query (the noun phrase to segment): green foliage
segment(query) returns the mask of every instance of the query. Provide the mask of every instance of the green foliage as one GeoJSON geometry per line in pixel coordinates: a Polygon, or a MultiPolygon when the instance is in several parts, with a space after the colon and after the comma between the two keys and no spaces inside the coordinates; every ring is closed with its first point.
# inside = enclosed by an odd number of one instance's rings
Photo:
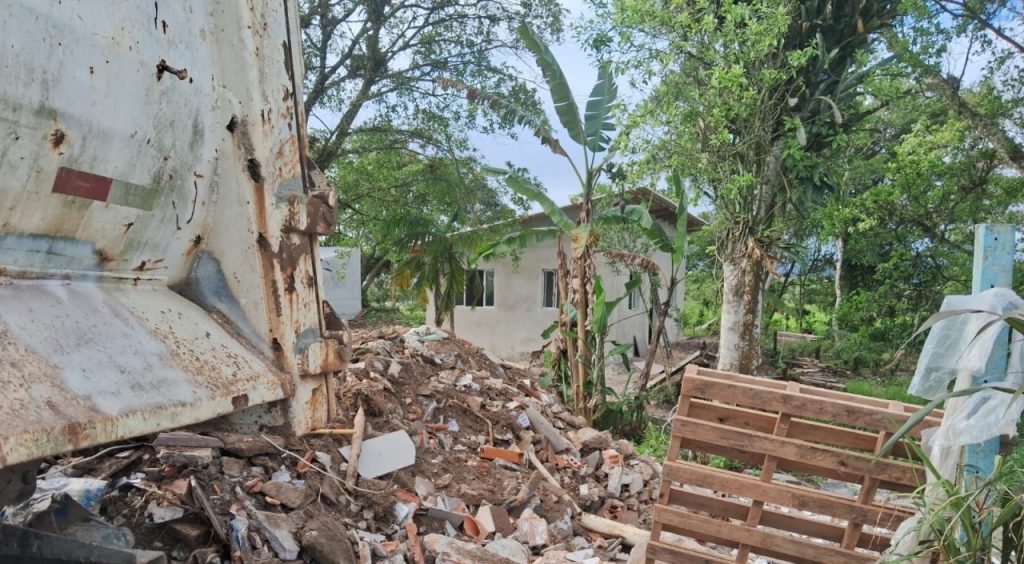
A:
{"type": "Polygon", "coordinates": [[[847,381],[845,391],[851,393],[865,396],[898,401],[911,404],[924,405],[928,401],[907,392],[910,382],[910,378],[906,376],[883,379],[855,378],[847,381]]]}
{"type": "Polygon", "coordinates": [[[942,476],[920,448],[911,443],[911,447],[924,462],[934,482],[922,487],[910,499],[921,515],[914,532],[921,535],[915,552],[901,558],[889,557],[886,562],[903,562],[921,558],[935,558],[944,562],[973,563],[996,561],[1009,564],[1024,561],[1024,494],[1019,487],[1024,481],[1024,470],[1007,465],[1001,457],[997,458],[993,476],[976,485],[964,484],[962,480],[951,480],[942,476]]]}
{"type": "Polygon", "coordinates": [[[462,83],[486,86],[490,91],[502,91],[506,102],[538,115],[540,106],[533,89],[515,71],[513,60],[525,51],[512,34],[517,24],[526,20],[539,37],[558,36],[562,31],[562,8],[556,0],[532,0],[524,4],[490,0],[468,3],[440,0],[426,3],[397,0],[385,3],[362,0],[301,0],[299,23],[304,57],[306,122],[310,127],[310,158],[327,173],[338,159],[352,155],[353,143],[388,151],[392,144],[376,136],[382,130],[392,130],[406,142],[437,154],[453,151],[463,155],[469,148],[467,133],[471,130],[508,130],[517,125],[510,115],[500,112],[481,114],[450,90],[432,88],[434,81],[441,77],[462,83]]]}
{"type": "Polygon", "coordinates": [[[425,311],[414,304],[408,304],[396,307],[381,306],[365,308],[360,323],[365,326],[376,327],[396,325],[400,326],[417,327],[425,324],[425,311]]]}
{"type": "Polygon", "coordinates": [[[664,461],[668,450],[671,437],[671,432],[652,422],[648,422],[644,430],[642,439],[636,446],[637,452],[642,455],[648,456],[658,461],[664,461]]]}

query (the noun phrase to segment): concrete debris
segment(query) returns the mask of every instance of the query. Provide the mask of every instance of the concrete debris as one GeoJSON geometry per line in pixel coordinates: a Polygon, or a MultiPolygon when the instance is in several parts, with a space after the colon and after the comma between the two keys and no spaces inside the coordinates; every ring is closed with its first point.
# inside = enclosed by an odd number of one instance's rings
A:
{"type": "Polygon", "coordinates": [[[257,523],[265,535],[266,539],[277,556],[283,560],[297,560],[300,549],[293,535],[294,524],[283,514],[259,511],[255,511],[254,516],[257,523]]]}
{"type": "MultiPolygon", "coordinates": [[[[143,549],[168,552],[169,562],[186,563],[191,555],[203,562],[307,561],[325,564],[386,563],[528,564],[532,562],[608,563],[628,558],[621,546],[632,546],[645,532],[660,485],[660,464],[636,454],[632,445],[591,427],[537,385],[539,375],[519,365],[503,362],[477,347],[437,330],[395,330],[356,331],[351,345],[352,361],[334,384],[339,416],[324,427],[332,429],[354,429],[356,413],[363,410],[363,436],[357,463],[349,464],[354,434],[319,433],[296,437],[236,432],[204,426],[162,433],[130,451],[91,458],[95,451],[84,453],[75,467],[75,483],[102,475],[82,501],[97,515],[108,516],[143,549]],[[353,469],[353,485],[346,485],[346,474],[353,469]]],[[[5,508],[5,515],[17,514],[16,508],[5,508]]]]}
{"type": "Polygon", "coordinates": [[[485,546],[485,550],[520,564],[528,564],[531,555],[529,550],[520,543],[510,538],[503,538],[490,542],[485,546]]]}
{"type": "Polygon", "coordinates": [[[266,496],[269,496],[279,501],[286,506],[292,508],[297,508],[303,505],[308,497],[306,488],[283,482],[277,481],[270,481],[262,485],[260,492],[266,496]]]}
{"type": "Polygon", "coordinates": [[[610,448],[612,443],[612,439],[610,435],[605,432],[602,432],[590,427],[582,427],[576,433],[582,449],[587,451],[594,450],[604,450],[610,448]]]}
{"type": "Polygon", "coordinates": [[[214,449],[207,447],[159,447],[157,451],[157,456],[158,460],[170,466],[204,467],[210,464],[213,460],[214,454],[214,449]]]}
{"type": "Polygon", "coordinates": [[[184,516],[185,512],[184,508],[175,506],[157,506],[155,502],[150,504],[147,509],[147,513],[153,523],[164,523],[178,519],[184,516]]]}

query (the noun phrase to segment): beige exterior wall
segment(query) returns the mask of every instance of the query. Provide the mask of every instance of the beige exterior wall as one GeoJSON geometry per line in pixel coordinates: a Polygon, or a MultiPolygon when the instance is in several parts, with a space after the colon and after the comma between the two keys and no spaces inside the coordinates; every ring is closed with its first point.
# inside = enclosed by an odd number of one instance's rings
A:
{"type": "MultiPolygon", "coordinates": [[[[542,271],[556,268],[556,244],[554,239],[533,244],[521,252],[517,263],[509,258],[482,263],[477,268],[494,271],[494,307],[472,307],[456,306],[455,315],[455,334],[509,360],[519,360],[540,349],[544,342],[540,334],[557,319],[557,308],[542,308],[542,271]]],[[[646,352],[648,340],[649,312],[651,304],[648,286],[645,282],[635,310],[628,310],[628,300],[624,300],[613,310],[608,340],[618,343],[637,343],[641,355],[646,352]]],[[[597,273],[601,276],[607,299],[613,299],[623,295],[629,272],[622,267],[614,268],[599,256],[597,263],[597,273]]],[[[670,267],[670,256],[657,251],[652,257],[667,275],[670,267]]],[[[679,328],[670,318],[666,323],[668,338],[673,341],[679,339],[679,328]]],[[[433,324],[433,301],[427,304],[427,322],[433,324]]],[[[682,292],[678,291],[673,301],[676,306],[682,303],[682,292]]],[[[663,225],[671,236],[674,229],[669,225],[663,225]]]]}

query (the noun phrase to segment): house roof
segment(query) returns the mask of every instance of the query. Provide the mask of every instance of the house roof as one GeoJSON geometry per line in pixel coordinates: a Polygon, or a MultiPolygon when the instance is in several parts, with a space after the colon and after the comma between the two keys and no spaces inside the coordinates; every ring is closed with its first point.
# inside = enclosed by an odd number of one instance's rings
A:
{"type": "MultiPolygon", "coordinates": [[[[675,224],[677,215],[677,205],[665,196],[649,188],[644,187],[630,188],[625,195],[627,202],[633,204],[645,202],[649,203],[649,211],[652,217],[673,225],[675,224]]],[[[687,225],[687,232],[695,232],[705,225],[704,221],[688,212],[687,225]]],[[[579,203],[571,203],[560,208],[572,217],[578,216],[579,203]]],[[[518,218],[521,223],[546,216],[545,212],[541,211],[518,218]]]]}

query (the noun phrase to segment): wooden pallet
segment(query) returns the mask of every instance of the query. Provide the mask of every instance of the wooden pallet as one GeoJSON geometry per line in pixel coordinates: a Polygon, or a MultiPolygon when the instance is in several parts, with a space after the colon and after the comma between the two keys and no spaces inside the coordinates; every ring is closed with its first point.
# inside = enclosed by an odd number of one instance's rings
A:
{"type": "MultiPolygon", "coordinates": [[[[910,459],[906,445],[900,443],[888,457],[876,457],[878,450],[919,407],[897,402],[866,397],[789,382],[781,382],[691,366],[686,370],[663,474],[659,501],[656,507],[646,562],[747,562],[751,555],[799,563],[875,562],[891,541],[891,532],[913,512],[906,505],[876,502],[876,491],[912,492],[926,477],[921,466],[910,459]],[[779,480],[776,471],[795,472],[859,485],[858,495],[848,497],[779,480]],[[759,468],[759,475],[722,470],[680,459],[683,448],[690,453],[721,456],[759,468]],[[672,543],[667,533],[685,536],[700,542],[738,549],[735,560],[713,550],[702,551],[672,543]]],[[[934,413],[913,430],[912,437],[941,421],[941,412],[934,413]]]]}

